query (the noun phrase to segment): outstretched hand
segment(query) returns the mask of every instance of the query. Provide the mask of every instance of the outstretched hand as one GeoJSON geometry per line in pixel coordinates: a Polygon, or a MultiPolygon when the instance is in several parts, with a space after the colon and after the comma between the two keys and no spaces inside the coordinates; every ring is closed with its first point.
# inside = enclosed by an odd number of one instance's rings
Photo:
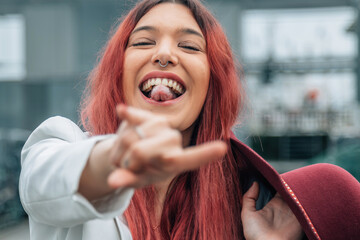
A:
{"type": "Polygon", "coordinates": [[[226,144],[220,141],[216,141],[192,147],[184,148],[181,134],[178,130],[171,128],[166,118],[161,116],[155,115],[150,112],[122,105],[117,107],[117,113],[122,122],[117,133],[117,137],[112,148],[111,157],[113,163],[116,167],[108,177],[108,183],[112,188],[127,187],[132,187],[139,188],[154,183],[171,179],[182,172],[196,169],[203,165],[220,158],[224,156],[227,150],[226,144]]]}
{"type": "Polygon", "coordinates": [[[294,240],[302,238],[302,230],[300,225],[295,216],[281,196],[277,193],[271,201],[261,210],[256,210],[255,206],[259,193],[259,187],[258,183],[254,182],[250,189],[243,195],[243,207],[241,215],[243,225],[244,235],[247,240],[256,240],[260,239],[275,240],[289,239],[294,240]]]}

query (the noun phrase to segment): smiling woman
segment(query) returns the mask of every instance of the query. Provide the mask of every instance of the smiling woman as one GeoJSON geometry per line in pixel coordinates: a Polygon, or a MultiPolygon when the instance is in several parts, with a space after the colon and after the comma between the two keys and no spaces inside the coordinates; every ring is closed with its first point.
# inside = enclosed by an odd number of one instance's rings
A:
{"type": "Polygon", "coordinates": [[[147,110],[162,115],[167,118],[171,126],[181,131],[190,130],[186,140],[188,145],[192,131],[193,124],[197,118],[204,104],[209,85],[210,69],[207,57],[206,44],[204,37],[200,28],[189,9],[184,5],[169,3],[164,3],[154,7],[145,15],[139,20],[131,34],[125,51],[123,77],[124,99],[128,105],[147,110]],[[149,79],[153,89],[148,88],[148,94],[144,95],[141,90],[141,84],[149,79]],[[167,84],[169,78],[169,84],[173,84],[170,89],[167,84]],[[161,66],[160,63],[166,63],[166,67],[161,66]]]}
{"type": "Polygon", "coordinates": [[[360,198],[359,183],[345,171],[330,165],[321,165],[291,172],[281,176],[264,160],[236,138],[230,131],[242,108],[244,95],[229,44],[224,33],[216,20],[198,0],[147,0],[142,1],[131,10],[107,44],[98,64],[89,77],[88,87],[82,107],[82,121],[88,133],[84,133],[70,120],[58,117],[48,119],[37,128],[28,139],[22,152],[22,169],[20,183],[20,192],[22,203],[29,216],[31,239],[240,239],[300,239],[306,235],[310,239],[352,238],[359,233],[358,226],[360,198]],[[352,196],[344,208],[321,190],[339,196],[352,196]],[[337,221],[341,212],[355,223],[354,227],[348,228],[337,221]],[[328,211],[324,208],[331,199],[332,207],[342,212],[328,211]],[[307,201],[317,195],[318,204],[307,201]],[[305,179],[307,183],[305,189],[301,186],[305,179]],[[309,181],[314,185],[309,191],[309,181]],[[340,225],[341,233],[335,231],[340,225]]]}

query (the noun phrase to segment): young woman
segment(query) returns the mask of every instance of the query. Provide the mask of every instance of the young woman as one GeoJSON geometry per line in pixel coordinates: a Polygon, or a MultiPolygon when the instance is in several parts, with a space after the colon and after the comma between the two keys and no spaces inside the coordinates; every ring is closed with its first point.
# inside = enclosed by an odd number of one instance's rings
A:
{"type": "Polygon", "coordinates": [[[243,103],[244,94],[240,85],[230,46],[219,24],[209,12],[196,0],[169,1],[147,0],[140,3],[128,14],[109,41],[98,65],[93,71],[89,79],[89,92],[83,106],[82,117],[84,126],[89,133],[84,133],[72,121],[59,117],[48,119],[36,129],[25,144],[22,154],[22,168],[20,190],[23,206],[29,215],[31,239],[245,239],[301,239],[304,231],[311,238],[317,234],[293,200],[291,193],[285,187],[287,183],[262,159],[233,137],[231,131],[243,103]]]}

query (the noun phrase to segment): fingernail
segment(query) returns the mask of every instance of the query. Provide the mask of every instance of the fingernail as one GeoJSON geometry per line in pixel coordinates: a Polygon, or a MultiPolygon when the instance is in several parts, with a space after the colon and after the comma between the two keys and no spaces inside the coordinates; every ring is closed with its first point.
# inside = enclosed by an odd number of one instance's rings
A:
{"type": "Polygon", "coordinates": [[[122,103],[118,104],[116,107],[117,111],[121,111],[125,109],[126,109],[126,105],[122,103]]]}
{"type": "Polygon", "coordinates": [[[116,107],[116,112],[119,118],[121,119],[123,115],[125,110],[126,110],[127,106],[124,104],[118,104],[116,107]]]}

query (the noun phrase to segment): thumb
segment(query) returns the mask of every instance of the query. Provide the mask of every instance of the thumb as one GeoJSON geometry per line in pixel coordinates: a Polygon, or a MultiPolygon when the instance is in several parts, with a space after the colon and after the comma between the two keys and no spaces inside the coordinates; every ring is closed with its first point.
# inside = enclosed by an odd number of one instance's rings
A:
{"type": "Polygon", "coordinates": [[[108,177],[107,182],[110,187],[114,189],[120,188],[121,187],[125,188],[126,187],[135,187],[139,182],[140,181],[138,176],[130,171],[120,168],[118,168],[112,172],[108,177]]]}
{"type": "Polygon", "coordinates": [[[243,199],[243,210],[255,212],[256,210],[256,200],[258,199],[259,193],[259,185],[257,182],[253,182],[253,183],[247,192],[244,194],[243,199]]]}

